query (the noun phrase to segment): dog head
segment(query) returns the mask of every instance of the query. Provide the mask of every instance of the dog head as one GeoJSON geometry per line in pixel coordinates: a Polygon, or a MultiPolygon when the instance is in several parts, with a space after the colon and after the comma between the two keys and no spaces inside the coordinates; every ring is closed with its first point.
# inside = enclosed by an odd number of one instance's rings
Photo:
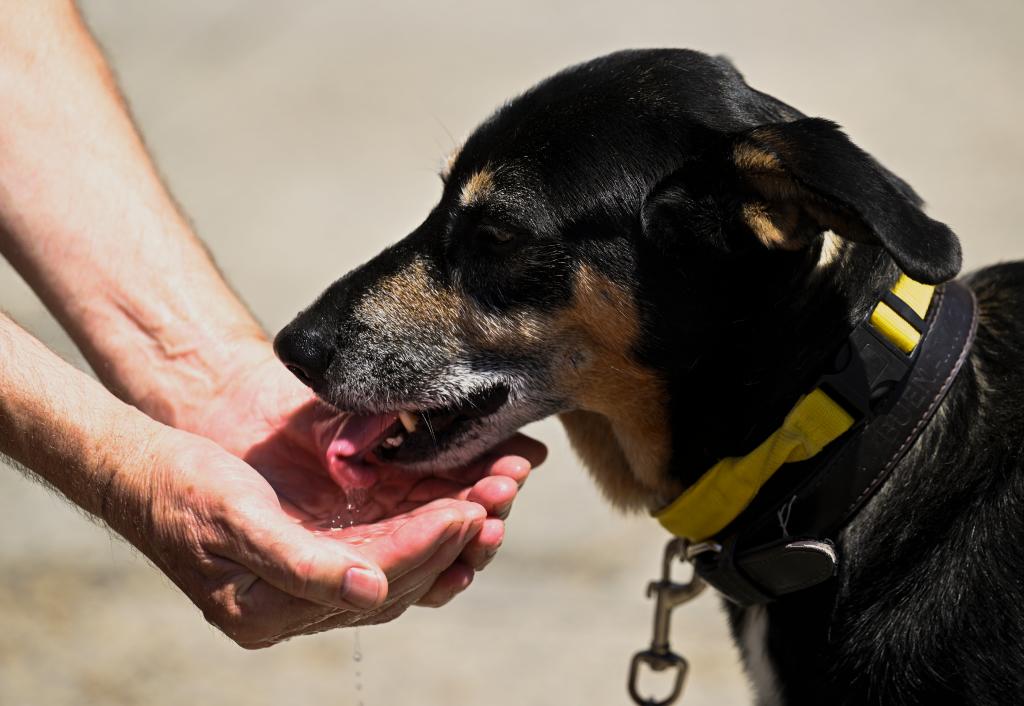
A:
{"type": "Polygon", "coordinates": [[[413,233],[335,283],[277,336],[276,347],[282,360],[330,404],[360,414],[400,415],[402,426],[383,436],[378,457],[414,470],[434,471],[463,464],[533,420],[560,413],[573,442],[610,497],[621,506],[651,505],[678,492],[687,482],[688,462],[725,453],[745,435],[721,435],[721,399],[730,384],[757,390],[763,381],[786,374],[785,357],[803,355],[770,339],[790,336],[794,320],[811,321],[804,313],[833,307],[838,320],[824,328],[841,331],[854,306],[846,292],[856,290],[844,261],[893,262],[916,279],[938,283],[959,270],[960,249],[951,231],[924,215],[914,191],[853,144],[832,122],[805,118],[793,108],[751,88],[728,62],[686,50],[646,50],[616,53],[560,72],[499,109],[450,158],[439,203],[413,233]]]}

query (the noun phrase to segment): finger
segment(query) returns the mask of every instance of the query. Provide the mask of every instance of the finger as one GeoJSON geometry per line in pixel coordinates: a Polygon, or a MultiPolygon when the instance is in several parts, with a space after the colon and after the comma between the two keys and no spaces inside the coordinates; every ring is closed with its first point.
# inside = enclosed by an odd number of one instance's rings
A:
{"type": "Polygon", "coordinates": [[[457,595],[463,591],[473,582],[474,572],[472,568],[461,562],[456,562],[438,577],[432,586],[414,603],[423,607],[440,607],[448,603],[457,595]]]}
{"type": "Polygon", "coordinates": [[[394,603],[388,603],[384,607],[368,613],[343,613],[310,626],[301,632],[284,636],[280,639],[286,639],[302,634],[315,634],[346,627],[375,625],[389,622],[401,616],[423,594],[429,589],[429,585],[422,587],[419,593],[408,596],[402,600],[394,603]]]}
{"type": "Polygon", "coordinates": [[[532,467],[528,460],[519,456],[504,456],[493,461],[487,473],[488,477],[504,477],[515,481],[518,487],[522,487],[525,483],[532,469],[532,467]]]}
{"type": "Polygon", "coordinates": [[[408,587],[399,598],[393,602],[389,600],[384,606],[371,612],[360,614],[352,613],[331,617],[317,623],[314,629],[318,632],[339,627],[355,625],[375,625],[391,621],[403,614],[410,606],[420,604],[424,597],[433,591],[438,581],[442,581],[433,600],[440,604],[449,600],[463,590],[473,581],[473,571],[457,562],[437,576],[408,587]]]}
{"type": "Polygon", "coordinates": [[[478,462],[483,466],[477,472],[479,477],[501,476],[514,479],[520,487],[529,475],[533,467],[531,460],[525,455],[510,454],[508,449],[499,448],[493,453],[483,458],[478,462]]]}
{"type": "Polygon", "coordinates": [[[397,506],[398,511],[408,511],[435,498],[447,497],[475,502],[484,507],[488,515],[501,517],[506,516],[519,489],[529,472],[530,466],[526,460],[516,457],[504,457],[491,464],[485,476],[471,485],[440,478],[426,478],[418,483],[397,506]]]}
{"type": "Polygon", "coordinates": [[[484,524],[481,530],[473,540],[467,544],[460,555],[459,560],[477,570],[482,570],[494,557],[501,545],[504,538],[504,522],[490,517],[484,524]]]}
{"type": "Polygon", "coordinates": [[[340,611],[321,620],[275,637],[269,644],[275,644],[302,635],[309,635],[318,634],[336,629],[364,625],[372,625],[390,621],[404,613],[414,601],[410,596],[399,601],[389,602],[374,610],[365,612],[347,611],[340,611]]]}
{"type": "Polygon", "coordinates": [[[216,579],[216,588],[209,593],[208,598],[201,607],[206,618],[241,646],[251,649],[268,646],[281,634],[296,631],[310,624],[319,622],[335,614],[337,610],[328,606],[304,600],[280,591],[232,561],[212,556],[213,563],[226,565],[227,572],[216,579]]]}
{"type": "Polygon", "coordinates": [[[433,507],[423,508],[393,529],[382,523],[383,532],[355,549],[339,538],[317,533],[288,520],[279,509],[257,508],[240,512],[235,529],[241,540],[239,555],[231,557],[277,588],[292,595],[339,608],[365,611],[379,606],[386,598],[388,581],[426,562],[449,538],[459,535],[470,523],[482,520],[485,510],[475,503],[446,500],[433,507]]]}
{"type": "Polygon", "coordinates": [[[404,519],[398,527],[388,534],[374,537],[360,547],[361,551],[384,570],[390,583],[401,581],[408,575],[415,572],[432,571],[438,573],[455,559],[447,555],[452,550],[456,556],[478,533],[486,516],[484,508],[475,503],[455,501],[445,499],[432,503],[417,510],[404,519]],[[438,561],[444,565],[434,569],[438,561]]]}
{"type": "Polygon", "coordinates": [[[467,499],[480,505],[487,511],[488,516],[502,518],[507,515],[518,492],[518,485],[515,479],[502,476],[492,476],[480,480],[464,493],[467,499]]]}
{"type": "Polygon", "coordinates": [[[373,560],[347,544],[316,533],[289,520],[279,508],[258,507],[240,510],[231,527],[234,535],[229,558],[248,568],[256,575],[280,591],[298,598],[342,609],[368,610],[381,604],[387,595],[387,577],[373,560]]]}
{"type": "Polygon", "coordinates": [[[434,583],[440,575],[458,561],[460,556],[479,534],[483,527],[485,521],[481,520],[470,527],[463,533],[450,539],[432,556],[426,561],[400,577],[392,580],[390,589],[389,600],[399,600],[405,596],[423,586],[428,587],[434,583]]]}
{"type": "Polygon", "coordinates": [[[303,625],[275,639],[279,640],[302,634],[320,633],[334,628],[355,625],[371,625],[390,621],[402,614],[411,605],[418,602],[441,582],[436,591],[434,600],[440,604],[449,600],[472,582],[472,569],[456,560],[463,541],[455,536],[426,563],[391,583],[387,601],[375,610],[362,612],[347,611],[327,616],[309,624],[303,625]]]}

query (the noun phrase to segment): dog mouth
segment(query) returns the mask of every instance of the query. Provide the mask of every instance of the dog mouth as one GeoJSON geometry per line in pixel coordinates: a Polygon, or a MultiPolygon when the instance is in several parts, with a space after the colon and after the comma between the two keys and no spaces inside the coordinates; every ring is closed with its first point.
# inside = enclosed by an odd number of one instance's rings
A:
{"type": "Polygon", "coordinates": [[[394,411],[395,421],[384,430],[376,444],[371,447],[370,454],[382,463],[399,465],[425,462],[471,434],[474,427],[500,410],[508,401],[510,391],[507,385],[498,384],[476,391],[449,405],[418,410],[404,409],[394,411]]]}
{"type": "Polygon", "coordinates": [[[384,466],[426,469],[443,476],[448,472],[458,474],[461,468],[432,468],[432,461],[480,436],[486,424],[484,420],[498,412],[508,402],[510,390],[507,385],[497,384],[474,392],[448,405],[418,409],[405,409],[373,414],[342,414],[327,421],[317,433],[326,452],[326,469],[337,484],[346,489],[365,488],[375,485],[379,478],[379,469],[384,466]]]}

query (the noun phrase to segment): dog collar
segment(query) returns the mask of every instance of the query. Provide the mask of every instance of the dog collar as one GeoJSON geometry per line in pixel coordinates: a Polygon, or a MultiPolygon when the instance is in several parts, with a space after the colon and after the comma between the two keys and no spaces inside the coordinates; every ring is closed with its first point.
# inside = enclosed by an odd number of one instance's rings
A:
{"type": "Polygon", "coordinates": [[[668,531],[704,549],[693,559],[698,574],[737,604],[764,603],[784,594],[820,583],[834,575],[840,562],[833,539],[882,484],[932,417],[968,354],[976,326],[976,305],[972,291],[956,281],[935,288],[902,275],[865,321],[856,326],[819,382],[793,406],[780,427],[746,456],[722,459],[655,516],[668,531]]]}

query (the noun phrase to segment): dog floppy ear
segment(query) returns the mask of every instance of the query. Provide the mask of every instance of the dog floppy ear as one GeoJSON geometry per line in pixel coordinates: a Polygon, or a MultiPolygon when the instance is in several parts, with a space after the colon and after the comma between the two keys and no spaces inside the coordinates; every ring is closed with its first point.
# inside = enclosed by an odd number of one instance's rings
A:
{"type": "Polygon", "coordinates": [[[801,249],[826,228],[846,239],[883,246],[902,269],[913,278],[926,283],[938,283],[954,277],[961,267],[961,250],[957,238],[947,226],[928,217],[921,209],[921,202],[913,190],[850,141],[834,122],[810,117],[786,123],[762,125],[736,136],[730,156],[746,195],[741,200],[741,218],[766,246],[787,249],[801,249]]]}

